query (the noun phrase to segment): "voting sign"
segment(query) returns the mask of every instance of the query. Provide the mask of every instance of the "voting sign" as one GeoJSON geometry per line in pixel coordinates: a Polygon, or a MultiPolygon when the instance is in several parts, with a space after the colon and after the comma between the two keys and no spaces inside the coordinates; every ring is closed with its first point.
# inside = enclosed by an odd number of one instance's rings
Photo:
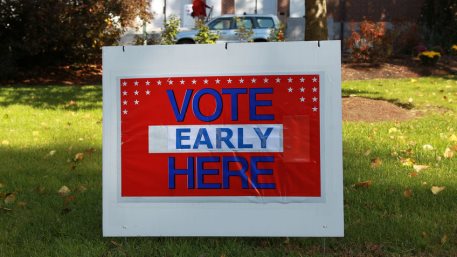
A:
{"type": "Polygon", "coordinates": [[[343,234],[342,189],[340,74],[339,42],[321,42],[316,49],[316,42],[293,43],[209,45],[179,46],[121,47],[104,48],[103,62],[104,110],[103,167],[104,235],[109,236],[339,236],[343,234]]]}
{"type": "Polygon", "coordinates": [[[136,196],[256,196],[260,197],[281,196],[284,202],[289,197],[321,197],[320,177],[319,94],[319,74],[265,74],[225,75],[221,74],[209,76],[135,77],[119,79],[121,124],[121,195],[125,197],[136,196]]]}

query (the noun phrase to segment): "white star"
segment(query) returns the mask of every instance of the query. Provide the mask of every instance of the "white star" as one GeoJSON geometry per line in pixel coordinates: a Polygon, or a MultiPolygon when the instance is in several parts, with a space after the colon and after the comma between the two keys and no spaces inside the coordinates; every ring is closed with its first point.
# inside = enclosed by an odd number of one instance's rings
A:
{"type": "Polygon", "coordinates": [[[180,82],[181,85],[184,85],[185,81],[182,79],[180,82]]]}
{"type": "Polygon", "coordinates": [[[292,83],[293,80],[290,76],[288,79],[288,83],[292,83]]]}
{"type": "Polygon", "coordinates": [[[123,111],[124,116],[125,114],[126,116],[128,112],[125,108],[123,111]]]}
{"type": "Polygon", "coordinates": [[[227,81],[227,83],[231,84],[232,82],[233,81],[229,78],[227,81]]]}
{"type": "Polygon", "coordinates": [[[302,96],[300,99],[300,102],[304,102],[305,100],[306,99],[302,96]]]}
{"type": "Polygon", "coordinates": [[[300,92],[304,92],[305,90],[304,86],[303,88],[302,86],[300,89],[300,92]]]}
{"type": "Polygon", "coordinates": [[[239,81],[241,84],[244,83],[244,79],[241,78],[239,81]]]}
{"type": "Polygon", "coordinates": [[[150,95],[150,91],[148,89],[146,92],[146,95],[150,95]]]}
{"type": "Polygon", "coordinates": [[[171,85],[173,84],[173,80],[168,80],[168,84],[171,85]]]}
{"type": "Polygon", "coordinates": [[[301,83],[304,83],[305,79],[306,78],[301,77],[300,80],[301,83]]]}
{"type": "Polygon", "coordinates": [[[192,80],[192,84],[194,84],[195,85],[197,81],[194,79],[192,80]]]}
{"type": "Polygon", "coordinates": [[[135,81],[134,84],[136,86],[138,86],[139,82],[137,81],[135,81]]]}
{"type": "Polygon", "coordinates": [[[208,84],[208,79],[205,79],[204,82],[204,84],[208,84]]]}
{"type": "Polygon", "coordinates": [[[127,105],[128,104],[127,100],[124,100],[123,103],[123,105],[127,105]]]}
{"type": "Polygon", "coordinates": [[[268,78],[264,78],[263,82],[264,80],[264,83],[268,83],[269,79],[268,78]]]}
{"type": "Polygon", "coordinates": [[[315,77],[313,77],[312,81],[315,82],[317,82],[317,78],[315,77]]]}
{"type": "Polygon", "coordinates": [[[139,104],[139,100],[135,100],[134,102],[136,106],[137,105],[139,104]]]}
{"type": "Polygon", "coordinates": [[[123,95],[126,96],[127,96],[128,92],[127,91],[123,91],[123,95]]]}
{"type": "Polygon", "coordinates": [[[312,90],[313,92],[317,92],[318,89],[315,87],[313,87],[312,90]]]}
{"type": "Polygon", "coordinates": [[[281,79],[280,78],[276,78],[276,83],[280,83],[281,79]]]}
{"type": "Polygon", "coordinates": [[[313,102],[317,102],[318,98],[316,97],[314,97],[312,98],[313,102]]]}
{"type": "Polygon", "coordinates": [[[157,86],[158,84],[160,86],[162,83],[159,79],[157,82],[157,86]]]}
{"type": "Polygon", "coordinates": [[[127,82],[125,80],[122,84],[123,86],[127,86],[127,82]]]}
{"type": "Polygon", "coordinates": [[[218,79],[216,79],[215,82],[216,84],[220,84],[220,80],[218,79]]]}
{"type": "Polygon", "coordinates": [[[288,91],[290,94],[293,90],[293,88],[289,87],[288,90],[288,91]]]}
{"type": "Polygon", "coordinates": [[[146,83],[146,86],[148,86],[150,85],[150,81],[148,81],[150,80],[146,81],[145,85],[146,83]]]}
{"type": "Polygon", "coordinates": [[[252,78],[251,81],[252,83],[256,83],[256,79],[254,78],[252,78]]]}
{"type": "Polygon", "coordinates": [[[314,107],[312,108],[313,112],[317,112],[318,108],[316,107],[314,107]]]}
{"type": "Polygon", "coordinates": [[[133,92],[135,93],[133,94],[138,95],[139,93],[139,91],[137,90],[133,92]]]}

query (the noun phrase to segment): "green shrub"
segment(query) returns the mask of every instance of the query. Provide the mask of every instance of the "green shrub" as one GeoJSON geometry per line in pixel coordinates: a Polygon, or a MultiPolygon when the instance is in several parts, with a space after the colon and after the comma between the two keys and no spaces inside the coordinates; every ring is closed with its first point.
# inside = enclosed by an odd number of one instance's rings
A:
{"type": "Polygon", "coordinates": [[[161,40],[161,44],[164,45],[171,45],[176,44],[176,35],[178,34],[180,25],[180,20],[177,16],[173,15],[167,20],[167,21],[164,26],[164,30],[162,33],[161,40]]]}
{"type": "Polygon", "coordinates": [[[215,44],[216,41],[219,37],[220,36],[216,34],[211,32],[209,29],[209,28],[204,22],[200,21],[196,24],[198,31],[198,32],[195,38],[195,42],[198,44],[215,44]]]}

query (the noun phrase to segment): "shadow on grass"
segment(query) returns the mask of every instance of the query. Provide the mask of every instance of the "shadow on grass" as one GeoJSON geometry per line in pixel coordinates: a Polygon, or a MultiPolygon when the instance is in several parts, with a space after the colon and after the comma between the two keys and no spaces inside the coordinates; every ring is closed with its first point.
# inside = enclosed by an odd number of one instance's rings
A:
{"type": "MultiPolygon", "coordinates": [[[[344,139],[345,219],[345,238],[328,238],[324,244],[322,238],[179,238],[102,238],[102,230],[101,146],[85,156],[75,169],[71,169],[71,160],[75,153],[85,151],[85,145],[76,146],[70,151],[66,145],[53,145],[48,148],[26,148],[0,147],[0,180],[4,185],[0,192],[17,192],[17,201],[26,202],[26,207],[11,206],[12,211],[0,213],[0,222],[6,229],[0,236],[6,253],[15,252],[27,257],[38,252],[42,256],[52,256],[61,252],[76,257],[81,250],[92,253],[86,256],[283,256],[324,256],[324,252],[331,255],[346,256],[420,255],[424,253],[446,256],[454,251],[456,247],[451,244],[442,245],[440,241],[444,233],[451,236],[456,227],[454,222],[456,203],[453,198],[457,192],[455,188],[449,186],[447,191],[438,196],[433,195],[420,184],[421,178],[417,179],[417,185],[411,182],[414,178],[405,183],[401,177],[382,167],[376,170],[370,169],[370,156],[361,157],[360,148],[373,143],[363,139],[344,139]],[[69,186],[72,198],[61,197],[56,191],[63,185],[69,186]],[[353,188],[353,184],[366,179],[373,180],[373,185],[368,188],[353,188]],[[403,192],[407,186],[413,190],[415,196],[405,199],[403,192]],[[46,157],[50,150],[56,150],[54,155],[46,157]],[[83,192],[77,188],[82,184],[87,190],[83,192]]],[[[389,159],[390,149],[379,144],[378,150],[372,153],[384,160],[389,159]]]]}
{"type": "Polygon", "coordinates": [[[5,107],[18,104],[30,106],[35,108],[52,109],[64,108],[71,110],[83,109],[85,110],[98,109],[102,107],[102,88],[99,86],[74,86],[49,85],[45,86],[4,86],[0,87],[0,106],[5,107]]]}

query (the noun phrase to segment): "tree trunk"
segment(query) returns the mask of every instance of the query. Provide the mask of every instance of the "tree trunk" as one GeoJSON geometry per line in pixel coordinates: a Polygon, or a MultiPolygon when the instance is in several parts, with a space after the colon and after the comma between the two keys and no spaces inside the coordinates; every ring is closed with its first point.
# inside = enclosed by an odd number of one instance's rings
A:
{"type": "Polygon", "coordinates": [[[305,21],[306,19],[305,28],[305,41],[328,40],[327,17],[326,0],[305,0],[305,21]]]}

